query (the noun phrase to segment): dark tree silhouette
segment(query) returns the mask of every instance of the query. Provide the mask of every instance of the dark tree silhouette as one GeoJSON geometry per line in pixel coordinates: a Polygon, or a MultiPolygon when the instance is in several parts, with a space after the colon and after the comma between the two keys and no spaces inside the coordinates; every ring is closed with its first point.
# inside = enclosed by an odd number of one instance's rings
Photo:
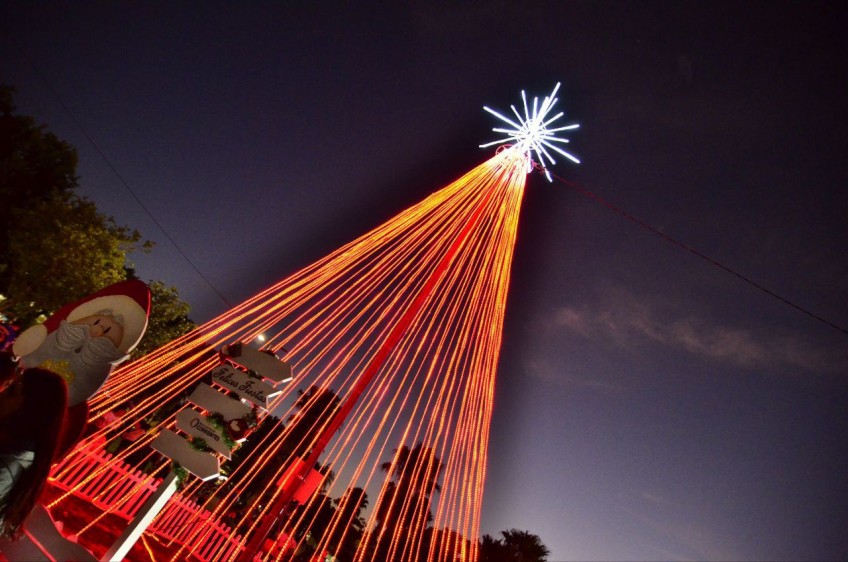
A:
{"type": "Polygon", "coordinates": [[[497,539],[488,534],[484,534],[481,539],[479,545],[479,551],[478,562],[511,562],[510,554],[502,539],[497,539]]]}
{"type": "Polygon", "coordinates": [[[285,452],[292,451],[302,458],[307,457],[313,446],[320,432],[320,428],[329,421],[338,409],[340,404],[340,398],[331,390],[312,385],[307,391],[299,390],[299,395],[294,405],[300,410],[288,419],[290,426],[286,439],[287,446],[292,448],[285,452]]]}
{"type": "Polygon", "coordinates": [[[443,468],[442,464],[431,448],[418,443],[413,449],[409,449],[406,445],[394,450],[395,458],[391,461],[384,462],[381,466],[381,470],[388,473],[399,489],[405,492],[422,493],[429,497],[432,491],[441,492],[441,487],[438,480],[443,468]]]}
{"type": "MultiPolygon", "coordinates": [[[[433,450],[419,442],[411,450],[406,444],[395,450],[393,459],[382,464],[381,469],[388,474],[388,479],[383,497],[375,507],[376,524],[374,532],[377,539],[370,559],[390,561],[405,559],[409,559],[411,553],[404,554],[402,545],[399,549],[391,550],[391,540],[393,536],[413,537],[421,534],[433,518],[430,508],[432,493],[442,490],[438,481],[444,466],[433,450]]],[[[422,550],[427,549],[424,543],[422,550]]]]}
{"type": "Polygon", "coordinates": [[[542,542],[539,536],[529,532],[512,528],[501,532],[503,539],[496,539],[485,533],[479,543],[480,547],[478,562],[546,562],[550,551],[542,542]]]}

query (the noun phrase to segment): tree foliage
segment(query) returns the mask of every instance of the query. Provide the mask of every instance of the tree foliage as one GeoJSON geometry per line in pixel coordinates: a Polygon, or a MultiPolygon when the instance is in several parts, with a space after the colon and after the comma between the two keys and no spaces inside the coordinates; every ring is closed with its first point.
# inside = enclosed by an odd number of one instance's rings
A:
{"type": "Polygon", "coordinates": [[[55,194],[46,199],[32,201],[27,207],[18,209],[7,225],[12,234],[8,244],[6,285],[3,289],[9,300],[6,313],[23,325],[28,325],[41,315],[47,315],[67,303],[84,297],[107,285],[127,279],[124,268],[127,253],[147,245],[140,243],[140,233],[117,225],[114,220],[99,213],[92,202],[72,194],[55,194]]]}
{"type": "Polygon", "coordinates": [[[405,445],[394,451],[395,455],[393,461],[384,462],[381,466],[381,470],[388,473],[399,489],[417,494],[431,495],[431,491],[441,492],[441,488],[438,479],[443,469],[443,465],[432,449],[419,442],[411,449],[405,445]]]}
{"type": "Polygon", "coordinates": [[[0,220],[3,224],[20,209],[35,199],[46,199],[52,196],[71,193],[77,186],[76,166],[77,154],[74,148],[48,131],[44,125],[37,125],[34,118],[17,114],[13,101],[14,88],[0,84],[0,197],[3,203],[0,207],[0,220]]]}
{"type": "Polygon", "coordinates": [[[77,186],[76,168],[77,156],[75,149],[46,130],[45,126],[39,126],[32,117],[17,114],[13,101],[14,89],[0,84],[0,295],[10,298],[10,282],[18,267],[10,255],[13,238],[21,227],[15,219],[35,204],[69,196],[77,186]]]}
{"type": "MultiPolygon", "coordinates": [[[[153,244],[143,241],[138,231],[117,224],[114,219],[98,211],[95,203],[77,194],[78,180],[76,173],[77,153],[71,145],[59,139],[31,117],[17,114],[13,101],[14,89],[0,84],[0,296],[0,312],[23,328],[45,317],[65,304],[80,299],[108,285],[134,276],[126,257],[133,251],[149,251],[153,244]]],[[[152,308],[148,331],[135,356],[139,356],[189,331],[195,325],[188,317],[188,305],[180,299],[176,289],[159,282],[151,282],[152,308]]]]}
{"type": "MultiPolygon", "coordinates": [[[[375,527],[373,531],[377,539],[372,545],[372,559],[393,562],[404,558],[403,549],[392,548],[392,536],[415,536],[427,529],[433,518],[431,507],[433,493],[441,490],[439,480],[444,468],[442,461],[437,457],[433,449],[420,442],[410,449],[406,444],[394,450],[393,460],[382,463],[381,470],[387,473],[387,480],[381,500],[374,508],[375,527]]],[[[427,545],[420,545],[419,552],[427,552],[427,545]]],[[[423,536],[429,538],[431,533],[423,536]]]]}
{"type": "Polygon", "coordinates": [[[188,316],[190,311],[189,304],[181,300],[177,289],[160,281],[153,281],[148,283],[151,293],[151,311],[149,319],[147,333],[133,353],[133,357],[140,357],[161,346],[187,333],[197,326],[188,316]]]}
{"type": "Polygon", "coordinates": [[[501,532],[502,538],[496,539],[487,534],[483,535],[480,545],[478,562],[546,562],[550,551],[541,540],[539,536],[529,532],[513,528],[501,532]]]}

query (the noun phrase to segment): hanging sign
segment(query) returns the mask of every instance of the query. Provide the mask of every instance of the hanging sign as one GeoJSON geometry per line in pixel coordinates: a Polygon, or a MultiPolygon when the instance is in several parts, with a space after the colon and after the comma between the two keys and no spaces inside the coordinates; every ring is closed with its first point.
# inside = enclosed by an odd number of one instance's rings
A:
{"type": "Polygon", "coordinates": [[[227,421],[244,418],[252,412],[251,408],[238,400],[232,398],[214,389],[210,386],[204,383],[200,383],[188,398],[190,402],[202,408],[210,413],[220,413],[227,421]]]}
{"type": "MultiPolygon", "coordinates": [[[[175,414],[176,427],[190,436],[194,440],[202,439],[209,448],[230,460],[232,450],[228,444],[243,442],[256,418],[249,406],[218,391],[204,383],[200,383],[189,397],[189,401],[206,411],[209,417],[189,407],[175,414]]],[[[291,380],[291,366],[270,354],[236,343],[222,348],[220,354],[223,364],[209,371],[213,383],[235,393],[241,398],[264,409],[268,409],[268,400],[282,392],[261,379],[224,362],[230,360],[249,370],[275,382],[287,382],[291,380]]],[[[197,450],[184,438],[172,431],[163,429],[151,444],[152,448],[166,456],[203,480],[209,480],[219,475],[219,458],[214,454],[197,450]]]]}
{"type": "Polygon", "coordinates": [[[241,366],[275,382],[290,382],[292,378],[291,364],[281,360],[271,353],[258,350],[240,343],[222,347],[221,353],[225,358],[236,363],[241,366]]]}
{"type": "Polygon", "coordinates": [[[151,447],[174,461],[205,482],[219,476],[219,460],[215,455],[194,449],[183,437],[167,429],[162,429],[159,434],[151,443],[151,447]]]}
{"type": "Polygon", "coordinates": [[[281,393],[281,390],[277,390],[273,387],[260,381],[244,372],[227,365],[221,365],[210,371],[212,382],[235,392],[241,397],[267,410],[267,401],[271,398],[281,393]]]}
{"type": "Polygon", "coordinates": [[[191,408],[188,408],[181,411],[176,414],[176,427],[194,438],[203,439],[208,446],[228,459],[231,459],[231,448],[226,444],[222,435],[216,428],[209,424],[204,415],[191,408]]]}

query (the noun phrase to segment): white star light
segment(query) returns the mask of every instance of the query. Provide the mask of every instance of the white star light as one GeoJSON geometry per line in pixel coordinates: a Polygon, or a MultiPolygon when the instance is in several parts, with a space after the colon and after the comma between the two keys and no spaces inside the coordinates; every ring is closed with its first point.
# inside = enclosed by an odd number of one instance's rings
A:
{"type": "MultiPolygon", "coordinates": [[[[533,160],[532,152],[535,152],[540,164],[544,167],[546,158],[551,164],[557,164],[548,149],[562,155],[574,162],[579,164],[580,160],[573,155],[563,150],[554,143],[568,143],[569,139],[556,137],[557,133],[578,128],[578,123],[556,128],[548,128],[552,123],[564,115],[562,111],[552,117],[548,117],[558,100],[555,96],[560,86],[558,82],[551,94],[543,99],[540,107],[537,96],[533,98],[532,112],[529,111],[525,91],[521,91],[524,112],[522,116],[514,105],[510,106],[518,121],[511,119],[486,106],[485,110],[512,126],[512,129],[496,127],[491,130],[495,132],[506,134],[506,138],[480,145],[480,148],[515,142],[511,147],[524,153],[527,161],[527,173],[532,172],[533,160]]],[[[545,174],[549,181],[553,181],[550,174],[545,168],[545,174]]]]}

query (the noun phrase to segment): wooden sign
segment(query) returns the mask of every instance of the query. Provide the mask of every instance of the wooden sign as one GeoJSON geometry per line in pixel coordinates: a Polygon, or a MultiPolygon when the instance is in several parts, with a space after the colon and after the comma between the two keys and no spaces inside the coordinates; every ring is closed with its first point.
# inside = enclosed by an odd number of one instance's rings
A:
{"type": "Polygon", "coordinates": [[[200,407],[210,413],[220,413],[227,421],[242,418],[248,415],[252,411],[250,407],[237,400],[230,397],[214,389],[210,386],[204,383],[200,383],[188,398],[190,402],[200,407]]]}
{"type": "Polygon", "coordinates": [[[208,446],[228,459],[231,459],[231,448],[224,442],[222,434],[207,422],[204,415],[190,408],[186,408],[176,414],[176,427],[194,438],[198,438],[203,439],[208,446]]]}
{"type": "Polygon", "coordinates": [[[290,382],[292,379],[292,370],[290,364],[281,360],[272,354],[252,348],[245,344],[237,344],[230,346],[225,346],[222,350],[223,355],[228,359],[256,373],[277,383],[284,382],[290,382]]]}
{"type": "Polygon", "coordinates": [[[151,447],[176,462],[181,466],[202,480],[206,481],[216,478],[219,474],[219,458],[212,454],[195,450],[185,439],[174,432],[167,429],[162,429],[159,434],[151,443],[151,447]]]}
{"type": "Polygon", "coordinates": [[[241,397],[263,408],[267,409],[267,401],[281,392],[281,391],[250,376],[246,373],[228,365],[220,365],[209,372],[213,382],[227,389],[235,392],[241,397]]]}

